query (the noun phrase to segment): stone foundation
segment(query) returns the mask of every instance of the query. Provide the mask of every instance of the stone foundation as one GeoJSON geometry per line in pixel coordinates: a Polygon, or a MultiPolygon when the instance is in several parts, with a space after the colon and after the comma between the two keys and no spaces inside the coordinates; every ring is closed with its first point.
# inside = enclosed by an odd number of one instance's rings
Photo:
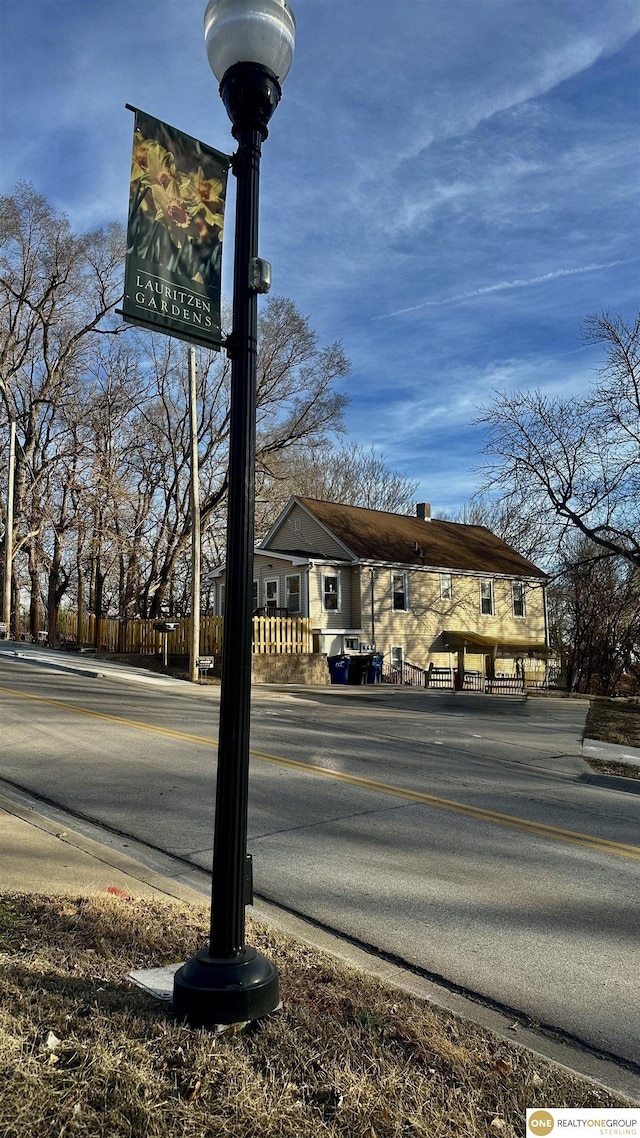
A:
{"type": "Polygon", "coordinates": [[[315,653],[311,654],[255,655],[252,659],[252,680],[253,684],[274,683],[308,685],[312,686],[329,685],[330,675],[326,655],[315,653]]]}

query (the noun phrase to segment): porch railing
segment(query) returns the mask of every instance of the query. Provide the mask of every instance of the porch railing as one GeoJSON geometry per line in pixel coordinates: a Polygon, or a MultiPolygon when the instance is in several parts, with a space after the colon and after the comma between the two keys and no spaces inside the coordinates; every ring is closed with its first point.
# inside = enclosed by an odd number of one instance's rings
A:
{"type": "MultiPolygon", "coordinates": [[[[455,690],[455,671],[451,668],[438,668],[424,669],[405,661],[400,665],[383,664],[382,675],[382,682],[395,685],[428,688],[432,690],[455,690]]],[[[491,679],[484,676],[481,672],[469,670],[464,673],[462,690],[481,692],[488,694],[515,694],[524,695],[526,690],[524,678],[515,676],[498,677],[491,679]]]]}
{"type": "Polygon", "coordinates": [[[403,661],[401,665],[393,665],[383,663],[382,672],[382,683],[419,687],[426,687],[426,679],[427,673],[425,669],[419,667],[403,661]]]}
{"type": "Polygon", "coordinates": [[[490,679],[485,680],[487,694],[515,694],[524,695],[526,690],[525,681],[523,677],[509,676],[490,679]]]}

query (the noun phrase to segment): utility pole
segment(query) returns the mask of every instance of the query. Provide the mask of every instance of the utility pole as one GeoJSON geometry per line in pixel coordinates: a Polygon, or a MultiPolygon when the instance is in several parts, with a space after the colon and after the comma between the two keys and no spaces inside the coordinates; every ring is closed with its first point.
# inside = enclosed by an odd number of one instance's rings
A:
{"type": "Polygon", "coordinates": [[[201,539],[198,446],[197,402],[196,393],[196,363],[195,348],[189,347],[189,390],[191,449],[191,482],[190,486],[191,498],[191,551],[192,611],[190,657],[190,680],[195,683],[198,679],[198,659],[200,652],[200,617],[201,539]]]}
{"type": "Polygon", "coordinates": [[[16,439],[16,424],[13,417],[10,421],[10,434],[8,480],[6,511],[5,542],[3,618],[6,625],[6,637],[11,638],[11,605],[12,583],[13,543],[13,516],[15,469],[16,439]]]}

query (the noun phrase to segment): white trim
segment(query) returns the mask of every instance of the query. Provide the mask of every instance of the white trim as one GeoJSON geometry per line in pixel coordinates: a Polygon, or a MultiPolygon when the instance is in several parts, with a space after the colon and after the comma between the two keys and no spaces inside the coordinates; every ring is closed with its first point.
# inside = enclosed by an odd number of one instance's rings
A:
{"type": "Polygon", "coordinates": [[[479,589],[478,593],[479,599],[479,612],[481,617],[491,617],[495,616],[495,608],[494,585],[493,578],[485,576],[479,580],[479,589]],[[490,612],[484,612],[482,607],[483,601],[482,590],[482,586],[484,583],[488,583],[490,587],[490,598],[491,608],[490,612]]]}
{"type": "Polygon", "coordinates": [[[302,590],[303,574],[299,572],[294,574],[287,574],[285,577],[285,606],[292,615],[299,615],[303,613],[302,602],[302,590]],[[296,610],[289,609],[289,582],[294,576],[299,580],[299,586],[297,591],[299,604],[296,610]]]}
{"type": "Polygon", "coordinates": [[[313,626],[312,630],[313,634],[322,635],[359,635],[362,640],[362,628],[332,628],[313,626]]]}
{"type": "MultiPolygon", "coordinates": [[[[254,547],[254,559],[258,555],[288,562],[295,566],[308,567],[311,563],[309,558],[299,556],[291,554],[284,554],[269,550],[265,550],[260,547],[254,547]]],[[[223,562],[210,571],[206,579],[214,579],[223,575],[226,571],[226,562],[223,562]]]]}
{"type": "Polygon", "coordinates": [[[392,612],[406,612],[410,611],[409,589],[409,574],[407,570],[391,570],[391,602],[392,612]],[[401,608],[397,608],[395,604],[395,597],[396,591],[394,585],[394,577],[403,577],[403,585],[402,594],[405,602],[401,608]]]}
{"type": "Polygon", "coordinates": [[[372,559],[360,559],[355,566],[374,567],[380,569],[386,568],[433,574],[449,573],[455,576],[462,576],[486,579],[489,573],[494,580],[522,580],[534,587],[537,586],[541,587],[547,584],[550,578],[547,573],[540,577],[529,576],[515,572],[503,573],[486,570],[470,570],[432,565],[419,565],[415,564],[381,561],[376,561],[372,559]]]}
{"type": "Polygon", "coordinates": [[[272,558],[276,560],[288,561],[296,565],[309,565],[309,558],[291,554],[282,553],[271,550],[262,549],[261,547],[254,548],[254,558],[258,556],[272,558]]]}
{"type": "Polygon", "coordinates": [[[337,572],[321,574],[321,605],[323,613],[340,613],[342,597],[341,578],[340,569],[337,572]],[[325,602],[327,591],[325,587],[325,580],[333,577],[336,581],[336,594],[337,602],[335,608],[327,608],[325,602]]]}
{"type": "Polygon", "coordinates": [[[278,577],[265,577],[263,580],[263,606],[267,612],[270,607],[276,608],[280,608],[280,581],[278,577]],[[272,606],[268,605],[267,588],[268,584],[275,584],[276,588],[275,599],[276,603],[272,606]]]}
{"type": "Polygon", "coordinates": [[[317,569],[323,566],[328,566],[332,569],[355,569],[359,567],[354,565],[353,561],[344,561],[339,558],[321,558],[321,556],[314,556],[308,560],[310,569],[317,569]]]}
{"type": "Polygon", "coordinates": [[[513,619],[518,620],[522,620],[526,619],[526,596],[525,583],[514,579],[511,583],[511,593],[512,615],[513,619]],[[515,611],[515,591],[516,585],[520,587],[522,591],[521,595],[522,613],[517,614],[515,611]]]}
{"type": "Polygon", "coordinates": [[[439,576],[440,582],[440,600],[453,600],[453,572],[440,572],[439,576]],[[448,578],[449,584],[449,591],[446,596],[443,590],[443,578],[448,578]]]}

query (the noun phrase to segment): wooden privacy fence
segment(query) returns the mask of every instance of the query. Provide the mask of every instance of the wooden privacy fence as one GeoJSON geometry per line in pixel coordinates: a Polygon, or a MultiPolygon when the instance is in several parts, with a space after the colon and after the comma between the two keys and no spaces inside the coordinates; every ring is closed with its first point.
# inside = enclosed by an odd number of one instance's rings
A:
{"type": "Polygon", "coordinates": [[[311,621],[307,618],[285,617],[261,617],[253,617],[253,653],[258,654],[274,655],[285,654],[307,654],[312,652],[312,642],[311,621]]]}
{"type": "MultiPolygon", "coordinates": [[[[154,620],[102,618],[100,625],[100,649],[129,654],[158,654],[163,651],[165,634],[167,637],[167,652],[171,655],[188,655],[191,635],[191,617],[179,619],[177,630],[165,633],[153,630],[154,620]]],[[[253,651],[257,654],[286,655],[310,653],[312,649],[311,621],[307,618],[287,617],[253,617],[253,651]]],[[[83,617],[79,636],[77,616],[74,612],[60,612],[59,633],[62,640],[86,644],[95,644],[95,617],[91,614],[83,617]]],[[[200,617],[200,655],[214,655],[222,654],[223,617],[200,617]]]]}

